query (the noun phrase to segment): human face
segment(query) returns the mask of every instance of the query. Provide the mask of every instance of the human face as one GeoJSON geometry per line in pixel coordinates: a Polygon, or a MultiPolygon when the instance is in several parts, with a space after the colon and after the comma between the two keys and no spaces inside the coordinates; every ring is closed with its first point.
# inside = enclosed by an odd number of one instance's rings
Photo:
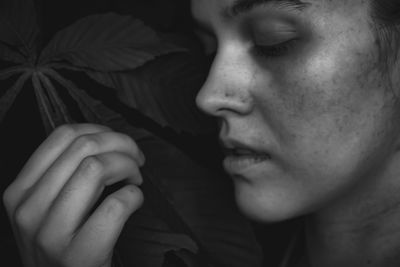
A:
{"type": "Polygon", "coordinates": [[[207,80],[197,97],[197,104],[204,111],[218,118],[221,126],[220,133],[221,142],[227,149],[224,167],[234,181],[237,202],[244,213],[253,218],[264,221],[277,221],[319,210],[347,195],[359,194],[363,184],[377,179],[392,156],[399,134],[399,106],[389,75],[382,73],[378,57],[378,48],[369,13],[368,0],[309,0],[302,4],[298,1],[278,1],[192,0],[192,14],[201,26],[200,35],[209,51],[214,44],[216,55],[207,80]]]}

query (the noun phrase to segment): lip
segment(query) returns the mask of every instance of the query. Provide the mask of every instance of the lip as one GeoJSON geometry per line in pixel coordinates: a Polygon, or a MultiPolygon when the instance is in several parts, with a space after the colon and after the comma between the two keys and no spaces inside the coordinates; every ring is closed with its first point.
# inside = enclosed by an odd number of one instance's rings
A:
{"type": "Polygon", "coordinates": [[[247,172],[253,169],[270,162],[272,159],[270,152],[265,150],[261,150],[258,146],[244,143],[236,140],[225,138],[221,138],[221,142],[224,148],[225,156],[226,156],[223,162],[224,169],[231,174],[239,174],[247,172]]]}
{"type": "Polygon", "coordinates": [[[242,155],[240,156],[228,156],[224,159],[223,164],[224,168],[228,173],[235,174],[239,174],[247,172],[252,169],[257,167],[261,165],[265,165],[266,163],[270,162],[271,158],[267,155],[242,155]]]}

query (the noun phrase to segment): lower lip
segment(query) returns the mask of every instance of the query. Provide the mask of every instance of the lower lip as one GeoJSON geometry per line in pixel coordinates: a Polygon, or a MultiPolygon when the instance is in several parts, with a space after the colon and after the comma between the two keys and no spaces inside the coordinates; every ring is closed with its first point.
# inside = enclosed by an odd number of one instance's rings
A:
{"type": "Polygon", "coordinates": [[[250,169],[255,168],[260,165],[263,164],[267,163],[271,161],[270,157],[266,155],[245,155],[241,156],[229,156],[225,158],[223,164],[225,169],[228,173],[239,174],[245,172],[250,169]]]}

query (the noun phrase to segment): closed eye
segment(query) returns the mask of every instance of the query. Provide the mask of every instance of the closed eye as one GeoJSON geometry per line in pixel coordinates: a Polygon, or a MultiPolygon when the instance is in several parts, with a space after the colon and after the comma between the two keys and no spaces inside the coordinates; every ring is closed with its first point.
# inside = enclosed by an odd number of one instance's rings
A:
{"type": "Polygon", "coordinates": [[[294,38],[286,41],[271,45],[262,45],[256,44],[253,46],[253,50],[256,55],[259,56],[268,58],[277,57],[283,56],[289,53],[293,48],[298,40],[298,38],[294,38]]]}

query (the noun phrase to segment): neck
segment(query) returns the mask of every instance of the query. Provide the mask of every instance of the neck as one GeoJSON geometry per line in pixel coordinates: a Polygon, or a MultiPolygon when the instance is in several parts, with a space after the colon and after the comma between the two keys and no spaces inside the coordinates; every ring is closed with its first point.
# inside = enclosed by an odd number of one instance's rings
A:
{"type": "Polygon", "coordinates": [[[400,266],[400,172],[399,168],[400,164],[399,160],[394,160],[382,175],[367,180],[372,182],[368,183],[363,180],[362,190],[342,197],[341,201],[309,217],[306,221],[307,256],[312,267],[328,267],[335,266],[350,267],[400,266]]]}

